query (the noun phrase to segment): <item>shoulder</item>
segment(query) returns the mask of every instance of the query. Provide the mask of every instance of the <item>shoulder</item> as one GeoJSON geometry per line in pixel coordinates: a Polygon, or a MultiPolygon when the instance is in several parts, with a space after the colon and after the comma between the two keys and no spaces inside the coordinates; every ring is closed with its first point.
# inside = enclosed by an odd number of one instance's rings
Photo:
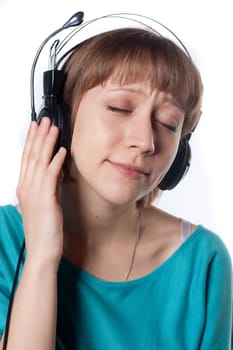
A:
{"type": "Polygon", "coordinates": [[[208,255],[212,257],[212,258],[219,257],[221,260],[231,264],[231,259],[230,254],[221,236],[202,225],[198,225],[196,229],[194,230],[193,234],[197,236],[198,246],[199,244],[201,254],[208,255]]]}
{"type": "Polygon", "coordinates": [[[16,207],[10,204],[8,205],[1,205],[0,208],[0,235],[3,234],[4,231],[13,230],[17,229],[22,228],[22,221],[21,216],[16,207]]]}
{"type": "Polygon", "coordinates": [[[190,267],[200,279],[202,275],[202,277],[207,281],[208,281],[209,287],[211,286],[216,290],[224,285],[227,290],[231,293],[232,289],[232,260],[229,251],[221,237],[216,233],[199,224],[181,248],[181,253],[184,254],[186,262],[188,261],[190,267]]]}
{"type": "Polygon", "coordinates": [[[12,275],[15,270],[19,255],[24,239],[24,234],[22,221],[21,216],[15,206],[11,205],[4,206],[0,206],[0,270],[0,294],[3,288],[7,296],[12,284],[12,275]]]}
{"type": "Polygon", "coordinates": [[[0,243],[2,248],[0,255],[9,256],[17,254],[20,249],[24,236],[21,216],[15,206],[11,205],[0,206],[0,243]]]}
{"type": "Polygon", "coordinates": [[[148,241],[156,247],[159,241],[163,245],[161,246],[170,248],[169,252],[175,252],[177,257],[178,256],[185,258],[185,261],[190,263],[190,265],[208,266],[211,262],[216,261],[220,266],[224,266],[229,270],[232,268],[231,257],[227,248],[223,240],[220,235],[207,228],[203,225],[195,225],[191,224],[191,233],[187,239],[182,243],[181,236],[181,219],[153,207],[153,208],[148,209],[146,215],[148,231],[148,241]]]}
{"type": "Polygon", "coordinates": [[[21,216],[17,210],[13,205],[2,205],[0,208],[0,311],[0,338],[3,331],[5,325],[9,299],[10,295],[16,266],[19,254],[23,240],[23,232],[21,216]]]}
{"type": "Polygon", "coordinates": [[[16,207],[16,206],[9,204],[7,205],[0,205],[0,224],[2,224],[2,225],[7,223],[11,223],[11,222],[19,219],[20,215],[16,207]]]}

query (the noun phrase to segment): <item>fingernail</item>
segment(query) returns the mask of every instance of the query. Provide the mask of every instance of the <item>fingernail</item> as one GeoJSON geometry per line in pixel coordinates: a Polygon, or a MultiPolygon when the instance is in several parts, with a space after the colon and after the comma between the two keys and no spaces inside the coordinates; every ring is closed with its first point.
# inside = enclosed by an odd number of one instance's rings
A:
{"type": "Polygon", "coordinates": [[[49,117],[43,117],[41,121],[42,124],[47,125],[51,122],[50,121],[49,117]]]}
{"type": "Polygon", "coordinates": [[[32,129],[32,130],[36,128],[38,125],[39,124],[35,121],[32,121],[30,125],[30,129],[32,129]]]}

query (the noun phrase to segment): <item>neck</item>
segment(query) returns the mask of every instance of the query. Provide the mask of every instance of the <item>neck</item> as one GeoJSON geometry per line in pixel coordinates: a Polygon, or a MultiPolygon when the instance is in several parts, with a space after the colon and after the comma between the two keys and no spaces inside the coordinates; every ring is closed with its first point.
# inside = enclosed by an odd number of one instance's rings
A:
{"type": "Polygon", "coordinates": [[[86,190],[84,195],[82,189],[77,189],[76,184],[67,183],[63,184],[62,193],[62,200],[64,224],[64,255],[76,265],[82,268],[92,274],[107,280],[128,280],[135,265],[136,253],[137,248],[141,235],[141,211],[139,211],[135,204],[127,206],[114,205],[105,201],[92,191],[91,195],[86,190]]]}
{"type": "Polygon", "coordinates": [[[92,195],[85,194],[85,198],[81,195],[81,191],[74,190],[76,185],[76,184],[68,183],[63,184],[62,197],[62,201],[65,239],[68,238],[75,241],[82,242],[82,245],[88,246],[99,245],[112,242],[126,241],[135,234],[135,227],[136,227],[139,214],[135,204],[130,206],[120,206],[114,205],[92,195]]]}

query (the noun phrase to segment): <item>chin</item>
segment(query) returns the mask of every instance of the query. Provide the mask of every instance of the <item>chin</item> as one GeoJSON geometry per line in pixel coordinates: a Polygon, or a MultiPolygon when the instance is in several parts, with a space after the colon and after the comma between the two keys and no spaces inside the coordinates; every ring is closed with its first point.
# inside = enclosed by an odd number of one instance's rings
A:
{"type": "Polygon", "coordinates": [[[129,191],[124,191],[120,190],[120,191],[113,192],[115,191],[110,191],[103,193],[102,194],[102,198],[107,202],[113,204],[111,205],[120,206],[129,206],[134,204],[146,194],[147,193],[138,194],[140,193],[133,193],[129,191]]]}

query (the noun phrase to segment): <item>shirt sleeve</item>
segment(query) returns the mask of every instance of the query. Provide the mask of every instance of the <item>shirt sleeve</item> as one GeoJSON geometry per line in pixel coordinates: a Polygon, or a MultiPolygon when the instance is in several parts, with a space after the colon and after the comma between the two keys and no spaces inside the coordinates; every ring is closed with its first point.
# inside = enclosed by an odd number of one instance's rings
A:
{"type": "MultiPolygon", "coordinates": [[[[19,215],[16,211],[12,206],[7,206],[3,207],[0,207],[0,340],[4,332],[8,310],[9,301],[14,278],[19,254],[23,240],[23,233],[22,226],[19,215]]],[[[19,275],[21,275],[24,258],[23,259],[19,275]]]]}
{"type": "Polygon", "coordinates": [[[200,346],[200,350],[233,350],[232,335],[233,300],[232,275],[232,265],[231,258],[224,244],[219,243],[219,247],[210,262],[208,270],[208,277],[206,289],[206,314],[205,325],[200,346]]]}
{"type": "Polygon", "coordinates": [[[10,293],[9,285],[10,281],[7,278],[9,267],[9,263],[7,260],[3,261],[3,257],[1,253],[0,255],[0,305],[0,339],[1,339],[4,332],[8,308],[10,293]]]}

